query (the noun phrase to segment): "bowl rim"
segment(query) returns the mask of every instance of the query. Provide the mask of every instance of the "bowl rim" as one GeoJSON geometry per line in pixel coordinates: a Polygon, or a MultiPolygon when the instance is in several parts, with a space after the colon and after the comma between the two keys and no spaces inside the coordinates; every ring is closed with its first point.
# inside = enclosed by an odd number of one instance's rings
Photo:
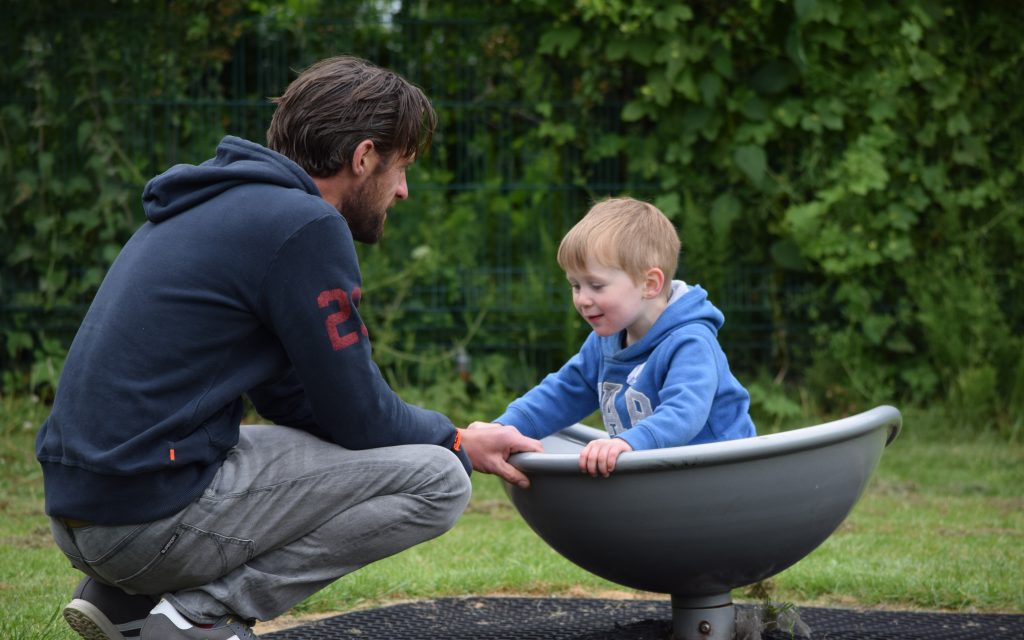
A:
{"type": "MultiPolygon", "coordinates": [[[[851,440],[882,429],[887,429],[885,447],[895,440],[902,428],[902,416],[894,406],[882,405],[860,413],[809,427],[735,440],[622,453],[616,464],[615,474],[632,473],[709,466],[760,459],[814,449],[851,440]]],[[[578,453],[538,453],[528,452],[511,455],[508,462],[526,474],[569,474],[579,476],[578,453]]],[[[546,438],[572,442],[582,446],[591,440],[609,437],[605,432],[580,424],[574,424],[546,438]]]]}

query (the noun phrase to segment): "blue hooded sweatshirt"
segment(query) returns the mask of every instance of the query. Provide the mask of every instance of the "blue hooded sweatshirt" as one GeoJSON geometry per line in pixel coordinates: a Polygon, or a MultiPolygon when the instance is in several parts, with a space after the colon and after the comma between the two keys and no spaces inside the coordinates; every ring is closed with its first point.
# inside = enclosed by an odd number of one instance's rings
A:
{"type": "MultiPolygon", "coordinates": [[[[221,141],[215,157],[198,166],[178,164],[149,182],[142,196],[148,221],[132,236],[110,268],[70,347],[51,414],[37,434],[37,456],[43,468],[47,514],[109,525],[148,522],[176,513],[200,496],[237,440],[246,395],[261,415],[277,423],[305,430],[351,450],[421,442],[458,450],[455,427],[444,415],[405,403],[390,389],[373,361],[368,333],[359,315],[361,276],[353,239],[344,217],[322,198],[312,178],[287,157],[231,135],[221,141]]],[[[464,451],[455,451],[469,472],[470,466],[464,451]]]]}
{"type": "Polygon", "coordinates": [[[724,322],[724,315],[709,301],[703,288],[674,281],[670,302],[643,338],[624,348],[621,333],[603,338],[592,332],[576,355],[520,398],[512,402],[496,422],[517,427],[525,436],[542,438],[579,421],[599,408],[607,433],[626,440],[635,451],[752,437],[757,434],[749,413],[749,394],[731,373],[724,353],[717,340],[717,332],[724,322]]]}

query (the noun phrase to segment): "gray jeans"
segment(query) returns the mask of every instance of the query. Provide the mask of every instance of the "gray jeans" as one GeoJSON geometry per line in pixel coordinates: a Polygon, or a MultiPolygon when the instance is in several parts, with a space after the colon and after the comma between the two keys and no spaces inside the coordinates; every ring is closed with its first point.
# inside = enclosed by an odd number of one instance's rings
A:
{"type": "Polygon", "coordinates": [[[352,452],[297,430],[276,426],[243,426],[240,439],[202,497],[175,515],[141,525],[68,527],[56,519],[50,524],[56,543],[79,571],[131,593],[163,595],[182,613],[197,622],[210,624],[229,612],[245,619],[271,620],[335,580],[363,566],[440,535],[452,527],[470,499],[470,481],[454,453],[433,445],[408,445],[352,452]]]}

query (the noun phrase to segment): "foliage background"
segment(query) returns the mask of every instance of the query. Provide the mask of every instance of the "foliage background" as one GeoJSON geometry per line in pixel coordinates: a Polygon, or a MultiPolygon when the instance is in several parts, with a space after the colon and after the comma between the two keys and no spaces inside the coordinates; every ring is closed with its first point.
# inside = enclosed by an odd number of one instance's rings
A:
{"type": "Polygon", "coordinates": [[[366,315],[383,370],[412,400],[459,409],[487,397],[500,404],[574,352],[584,334],[553,256],[559,239],[597,197],[625,193],[654,201],[677,225],[684,245],[679,277],[704,285],[728,319],[721,336],[735,368],[750,387],[760,423],[779,422],[812,406],[827,413],[845,413],[879,403],[943,404],[958,423],[1018,433],[1024,412],[1024,272],[1017,267],[1024,245],[1024,10],[1014,1],[733,0],[498,0],[487,3],[423,0],[321,2],[317,0],[106,0],[35,2],[4,0],[0,97],[0,333],[4,391],[51,395],[77,322],[120,246],[142,221],[139,197],[145,180],[176,162],[201,162],[226,132],[263,142],[273,97],[306,65],[323,56],[351,52],[395,69],[423,87],[438,107],[442,128],[410,179],[413,197],[396,209],[382,245],[363,249],[366,315]]]}

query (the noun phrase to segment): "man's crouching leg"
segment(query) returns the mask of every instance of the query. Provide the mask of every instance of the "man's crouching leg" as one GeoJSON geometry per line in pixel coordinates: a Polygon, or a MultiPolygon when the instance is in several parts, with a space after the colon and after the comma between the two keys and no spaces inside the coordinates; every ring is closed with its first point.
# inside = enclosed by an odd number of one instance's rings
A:
{"type": "Polygon", "coordinates": [[[221,577],[195,588],[180,590],[165,596],[176,608],[194,620],[207,621],[229,612],[245,619],[267,620],[277,616],[344,575],[444,533],[453,526],[468,503],[471,493],[470,479],[457,457],[445,448],[429,445],[407,445],[359,451],[346,450],[283,428],[248,427],[253,430],[240,449],[281,435],[274,430],[291,432],[302,450],[286,457],[295,477],[283,482],[277,473],[268,474],[278,480],[257,481],[241,496],[229,488],[222,496],[217,481],[204,498],[223,499],[227,505],[246,499],[260,504],[248,514],[250,538],[257,544],[253,558],[221,577]]]}
{"type": "Polygon", "coordinates": [[[453,452],[434,445],[407,445],[358,451],[348,450],[286,426],[244,426],[237,446],[232,449],[210,485],[197,500],[175,515],[144,525],[77,529],[64,547],[73,551],[82,570],[127,593],[160,595],[192,624],[216,624],[228,615],[247,622],[272,619],[337,579],[361,567],[438,536],[452,528],[471,497],[471,483],[462,465],[453,452]]]}

